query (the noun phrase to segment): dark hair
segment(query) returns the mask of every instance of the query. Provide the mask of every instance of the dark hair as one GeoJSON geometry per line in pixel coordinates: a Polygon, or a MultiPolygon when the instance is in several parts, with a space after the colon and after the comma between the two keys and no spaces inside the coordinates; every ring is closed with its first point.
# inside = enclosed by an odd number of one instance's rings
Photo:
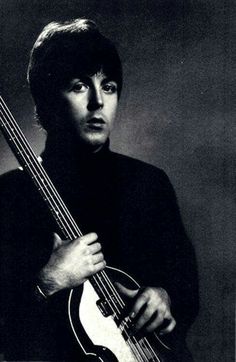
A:
{"type": "Polygon", "coordinates": [[[86,75],[93,75],[99,71],[102,70],[107,77],[117,82],[118,88],[118,96],[120,96],[122,85],[122,68],[120,58],[114,45],[111,41],[101,34],[96,25],[93,21],[81,18],[65,22],[53,22],[45,26],[35,43],[31,52],[27,76],[31,92],[35,102],[37,117],[46,130],[50,118],[52,118],[56,104],[59,90],[73,78],[86,75]]]}

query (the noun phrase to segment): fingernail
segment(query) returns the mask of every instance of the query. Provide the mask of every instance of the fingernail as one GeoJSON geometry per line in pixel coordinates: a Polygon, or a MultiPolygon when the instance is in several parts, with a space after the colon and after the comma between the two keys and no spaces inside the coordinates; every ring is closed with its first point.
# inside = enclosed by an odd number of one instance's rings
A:
{"type": "Polygon", "coordinates": [[[132,312],[130,316],[131,319],[134,319],[135,315],[135,312],[132,312]]]}

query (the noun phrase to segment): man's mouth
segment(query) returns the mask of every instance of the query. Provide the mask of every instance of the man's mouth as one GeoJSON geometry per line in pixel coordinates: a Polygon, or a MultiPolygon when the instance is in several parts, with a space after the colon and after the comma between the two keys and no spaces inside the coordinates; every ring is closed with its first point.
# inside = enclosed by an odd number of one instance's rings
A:
{"type": "Polygon", "coordinates": [[[94,129],[102,129],[106,123],[105,122],[102,117],[101,118],[94,117],[90,119],[86,122],[89,128],[94,129]]]}

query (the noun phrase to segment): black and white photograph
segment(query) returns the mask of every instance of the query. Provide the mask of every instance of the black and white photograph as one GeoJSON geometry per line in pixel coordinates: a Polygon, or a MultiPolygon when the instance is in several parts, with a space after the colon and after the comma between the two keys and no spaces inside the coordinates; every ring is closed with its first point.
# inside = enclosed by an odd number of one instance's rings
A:
{"type": "Polygon", "coordinates": [[[235,302],[236,176],[236,131],[233,106],[235,71],[233,54],[234,30],[233,1],[224,0],[0,0],[0,310],[0,362],[16,361],[65,362],[230,362],[235,360],[235,302]]]}

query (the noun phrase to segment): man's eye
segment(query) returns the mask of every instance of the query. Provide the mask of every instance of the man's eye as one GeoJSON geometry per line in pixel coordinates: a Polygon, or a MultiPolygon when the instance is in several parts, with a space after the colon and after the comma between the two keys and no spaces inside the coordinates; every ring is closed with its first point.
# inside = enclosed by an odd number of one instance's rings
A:
{"type": "Polygon", "coordinates": [[[103,85],[103,89],[106,93],[110,93],[111,94],[116,92],[117,90],[117,85],[114,83],[107,83],[103,85]]]}
{"type": "Polygon", "coordinates": [[[73,91],[77,93],[83,92],[87,90],[87,88],[86,84],[85,84],[81,82],[74,84],[72,88],[72,92],[73,91]]]}

